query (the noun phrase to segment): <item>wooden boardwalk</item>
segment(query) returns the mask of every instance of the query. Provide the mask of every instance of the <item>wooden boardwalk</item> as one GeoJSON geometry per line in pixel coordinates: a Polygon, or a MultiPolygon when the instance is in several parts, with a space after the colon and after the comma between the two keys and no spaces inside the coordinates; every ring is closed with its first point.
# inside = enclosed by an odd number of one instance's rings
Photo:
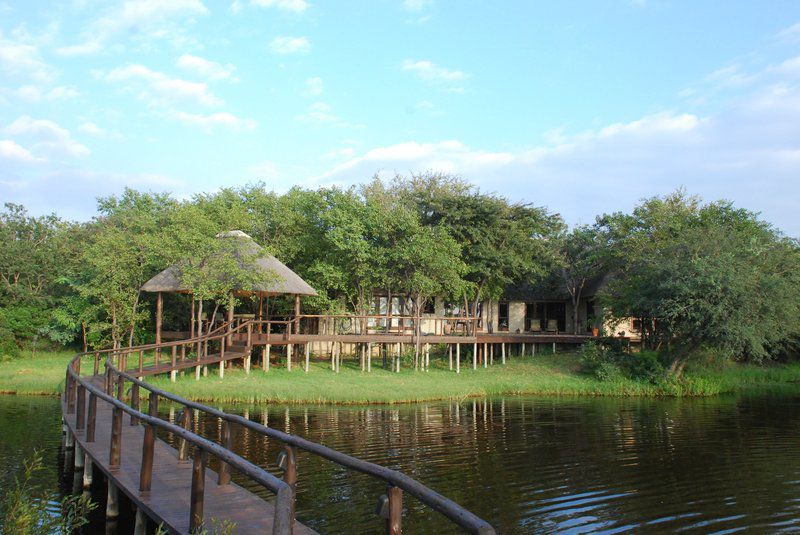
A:
{"type": "MultiPolygon", "coordinates": [[[[76,430],[76,414],[71,414],[63,407],[65,421],[80,448],[88,454],[95,466],[99,469],[153,521],[173,533],[189,534],[190,506],[193,464],[191,459],[180,461],[176,450],[161,440],[156,439],[154,449],[151,491],[139,492],[139,476],[142,463],[142,445],[145,433],[143,425],[130,425],[130,416],[124,415],[121,441],[122,449],[119,468],[110,468],[109,449],[112,425],[112,406],[99,399],[97,403],[95,437],[94,442],[86,442],[86,430],[76,430]]],[[[226,520],[235,524],[237,533],[273,533],[274,507],[264,500],[232,482],[225,485],[217,485],[217,472],[206,468],[204,511],[205,518],[220,521],[226,520]]],[[[294,533],[311,534],[316,532],[301,524],[295,522],[294,533]]],[[[102,389],[104,380],[102,376],[87,378],[97,388],[102,389]]]]}

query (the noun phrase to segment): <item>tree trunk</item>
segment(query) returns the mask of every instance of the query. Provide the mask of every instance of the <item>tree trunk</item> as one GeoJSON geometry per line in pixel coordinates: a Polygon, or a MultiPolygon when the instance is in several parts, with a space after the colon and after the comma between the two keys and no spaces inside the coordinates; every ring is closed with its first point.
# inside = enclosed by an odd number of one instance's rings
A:
{"type": "Polygon", "coordinates": [[[128,347],[133,347],[133,339],[135,331],[136,321],[136,316],[140,295],[141,293],[137,291],[136,297],[133,304],[132,308],[132,312],[130,328],[129,334],[128,347]]]}

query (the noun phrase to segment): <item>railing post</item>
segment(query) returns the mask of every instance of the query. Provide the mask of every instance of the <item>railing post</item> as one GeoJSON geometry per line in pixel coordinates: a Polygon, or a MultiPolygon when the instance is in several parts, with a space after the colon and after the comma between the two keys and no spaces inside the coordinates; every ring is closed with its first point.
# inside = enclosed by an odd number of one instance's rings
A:
{"type": "Polygon", "coordinates": [[[284,450],[278,457],[278,467],[284,470],[283,480],[288,484],[291,490],[290,509],[290,521],[289,532],[293,531],[295,512],[296,491],[297,471],[297,452],[296,447],[286,444],[284,450]]]}
{"type": "MultiPolygon", "coordinates": [[[[226,450],[231,450],[232,446],[231,440],[230,425],[227,420],[222,420],[220,443],[226,450]]],[[[223,461],[221,461],[219,469],[218,480],[218,485],[226,485],[230,483],[231,476],[231,472],[229,464],[223,461]]]]}
{"type": "Polygon", "coordinates": [[[89,402],[87,419],[86,436],[86,443],[94,442],[95,438],[96,418],[97,397],[94,393],[90,393],[89,398],[89,402]]]}
{"type": "Polygon", "coordinates": [[[386,500],[387,502],[381,516],[385,517],[385,531],[386,535],[400,535],[402,532],[402,489],[390,484],[387,488],[386,500]]]}
{"type": "Polygon", "coordinates": [[[140,375],[143,371],[144,351],[140,349],[139,354],[139,365],[138,367],[140,375]]]}
{"type": "Polygon", "coordinates": [[[203,525],[204,486],[205,480],[206,456],[206,452],[197,447],[195,449],[193,465],[190,502],[190,516],[189,531],[192,533],[197,532],[203,525]]]}
{"type": "MultiPolygon", "coordinates": [[[[140,407],[140,397],[139,386],[137,383],[133,383],[131,387],[131,401],[130,406],[134,409],[138,411],[140,407]]],[[[134,426],[138,424],[138,418],[131,414],[130,419],[130,425],[134,426]]]]}
{"type": "Polygon", "coordinates": [[[85,419],[86,413],[85,409],[86,395],[86,390],[84,385],[80,384],[79,383],[77,391],[77,410],[75,430],[83,429],[85,425],[85,419]]]}
{"type": "MultiPolygon", "coordinates": [[[[123,415],[122,410],[115,405],[112,411],[112,425],[110,441],[109,466],[113,469],[119,467],[121,458],[121,446],[122,424],[123,415]]],[[[120,375],[117,379],[117,399],[121,400],[123,396],[124,384],[124,377],[120,375]]]]}
{"type": "MultiPolygon", "coordinates": [[[[151,490],[154,450],[155,430],[153,424],[148,424],[145,428],[142,449],[142,457],[140,473],[140,491],[145,492],[151,490]]],[[[153,417],[157,417],[158,405],[158,396],[156,392],[151,392],[149,398],[148,414],[153,417]]]]}
{"type": "Polygon", "coordinates": [[[73,386],[75,381],[71,376],[68,369],[66,373],[65,384],[65,391],[67,406],[67,414],[73,414],[75,411],[75,397],[74,390],[73,386]]]}
{"type": "MultiPolygon", "coordinates": [[[[188,431],[191,431],[192,423],[192,415],[190,407],[184,407],[182,411],[181,426],[188,431]]],[[[178,461],[184,461],[187,456],[188,444],[186,439],[181,438],[179,442],[178,455],[178,461]]]]}
{"type": "Polygon", "coordinates": [[[97,352],[94,355],[94,365],[93,369],[94,375],[98,375],[99,373],[100,354],[101,353],[97,352]]]}

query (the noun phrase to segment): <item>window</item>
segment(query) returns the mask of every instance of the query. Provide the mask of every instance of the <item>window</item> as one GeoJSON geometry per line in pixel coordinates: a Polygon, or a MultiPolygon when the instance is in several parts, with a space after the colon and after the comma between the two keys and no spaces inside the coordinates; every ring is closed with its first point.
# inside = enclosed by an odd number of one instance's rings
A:
{"type": "Polygon", "coordinates": [[[498,305],[498,331],[509,331],[509,302],[499,302],[498,305]]]}

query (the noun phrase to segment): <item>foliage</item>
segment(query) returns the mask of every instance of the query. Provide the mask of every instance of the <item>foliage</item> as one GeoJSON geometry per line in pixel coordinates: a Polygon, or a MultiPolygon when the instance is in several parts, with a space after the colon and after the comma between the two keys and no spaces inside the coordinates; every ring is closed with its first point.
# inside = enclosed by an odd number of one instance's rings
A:
{"type": "Polygon", "coordinates": [[[602,218],[598,224],[610,243],[608,253],[615,269],[604,291],[603,302],[615,318],[636,317],[644,327],[643,339],[646,347],[667,349],[676,356],[671,370],[679,376],[689,355],[703,346],[713,347],[726,352],[729,358],[742,356],[756,361],[774,357],[787,349],[800,332],[800,250],[795,241],[786,238],[752,212],[734,208],[729,202],[721,201],[704,205],[696,198],[679,191],[667,197],[647,199],[630,215],[616,214],[602,218]]]}
{"type": "Polygon", "coordinates": [[[622,376],[634,380],[643,380],[656,384],[664,379],[664,366],[661,364],[659,354],[653,351],[642,351],[638,352],[622,351],[620,346],[599,341],[590,341],[583,345],[579,351],[581,366],[582,371],[601,381],[613,380],[622,376]]]}
{"type": "Polygon", "coordinates": [[[602,234],[595,227],[579,226],[559,238],[559,255],[558,262],[564,286],[571,297],[573,308],[573,320],[574,334],[580,334],[582,329],[578,321],[578,307],[585,289],[604,275],[606,270],[606,249],[602,234]]]}
{"type": "Polygon", "coordinates": [[[97,506],[86,496],[68,496],[60,500],[61,514],[53,513],[48,506],[57,501],[55,493],[38,488],[34,482],[35,474],[44,469],[43,457],[40,451],[34,451],[32,457],[24,462],[22,477],[16,477],[14,487],[7,490],[0,503],[0,533],[11,535],[49,535],[55,533],[72,533],[88,522],[88,514],[97,506]]]}
{"type": "Polygon", "coordinates": [[[0,324],[0,361],[10,358],[17,358],[20,354],[20,349],[17,345],[13,331],[0,324]]]}

